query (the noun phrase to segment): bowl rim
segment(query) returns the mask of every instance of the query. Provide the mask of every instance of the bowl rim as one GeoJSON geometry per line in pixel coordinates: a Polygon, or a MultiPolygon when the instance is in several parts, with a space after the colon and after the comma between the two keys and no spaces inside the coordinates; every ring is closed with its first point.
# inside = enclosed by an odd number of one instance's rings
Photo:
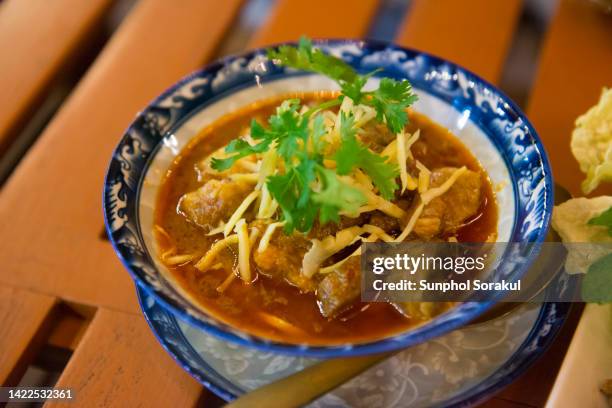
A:
{"type": "MultiPolygon", "coordinates": [[[[110,211],[107,207],[109,180],[112,164],[124,140],[135,128],[138,120],[143,118],[157,104],[197,77],[225,66],[238,59],[243,58],[249,59],[264,54],[266,49],[282,45],[297,45],[295,41],[277,43],[264,47],[251,49],[215,60],[188,74],[168,87],[137,113],[115,146],[104,179],[102,199],[102,206],[106,233],[115,252],[123,265],[137,285],[157,300],[164,307],[200,329],[221,339],[256,349],[300,356],[322,358],[364,355],[391,351],[410,346],[444,334],[469,322],[490,308],[497,300],[492,300],[462,303],[423,325],[417,326],[390,336],[361,343],[330,345],[314,345],[289,343],[270,339],[249,333],[234,326],[224,323],[235,331],[244,335],[239,335],[210,324],[194,316],[162,291],[156,290],[134,268],[131,261],[125,257],[114,237],[108,217],[110,211]],[[455,313],[461,309],[467,309],[458,318],[435,325],[430,323],[455,313]]],[[[354,45],[361,49],[376,48],[404,51],[408,54],[427,57],[434,64],[440,65],[444,64],[466,74],[481,85],[493,91],[516,117],[521,119],[522,125],[526,127],[533,146],[537,149],[546,193],[541,223],[533,244],[542,243],[550,226],[554,196],[552,172],[547,153],[537,132],[523,111],[503,92],[496,86],[464,67],[446,59],[424,51],[380,40],[340,38],[316,38],[312,40],[314,46],[331,46],[354,45]]],[[[143,171],[139,176],[135,197],[139,200],[141,184],[153,155],[145,164],[143,171]]],[[[512,186],[516,197],[516,181],[511,175],[512,186]]],[[[516,233],[518,213],[512,231],[516,233]]],[[[168,135],[166,130],[160,141],[168,135]]],[[[140,229],[139,220],[134,221],[140,229]]],[[[197,310],[203,308],[193,305],[197,310]]],[[[502,153],[504,160],[509,159],[502,153]]],[[[209,315],[214,320],[219,320],[209,315]]],[[[530,261],[525,267],[529,267],[530,261]]]]}

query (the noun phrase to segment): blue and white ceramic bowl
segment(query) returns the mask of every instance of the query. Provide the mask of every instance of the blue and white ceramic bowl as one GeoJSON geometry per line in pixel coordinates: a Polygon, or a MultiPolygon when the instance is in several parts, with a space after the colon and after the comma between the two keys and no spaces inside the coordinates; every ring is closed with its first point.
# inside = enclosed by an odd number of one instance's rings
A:
{"type": "MultiPolygon", "coordinates": [[[[328,357],[373,353],[403,348],[443,334],[466,323],[488,309],[493,302],[466,302],[426,323],[407,332],[369,343],[339,345],[327,347],[279,343],[243,332],[212,317],[195,305],[158,260],[153,234],[153,211],[159,185],[171,161],[197,132],[225,114],[254,101],[293,91],[336,89],[336,85],[327,78],[277,66],[265,57],[265,50],[256,50],[219,61],[185,78],[158,97],[138,115],[121,140],[114,153],[107,174],[104,191],[104,209],[107,231],[118,255],[135,280],[162,305],[204,331],[229,341],[266,350],[312,357],[328,357]]],[[[522,112],[500,91],[474,74],[445,60],[417,51],[379,42],[344,40],[315,41],[316,46],[342,59],[363,73],[382,68],[380,75],[409,79],[420,99],[413,107],[456,134],[481,162],[494,184],[505,185],[497,194],[499,212],[498,239],[503,242],[542,242],[546,234],[552,209],[553,189],[550,167],[543,147],[532,126],[522,112]]],[[[510,276],[523,273],[510,267],[496,270],[510,276]]]]}

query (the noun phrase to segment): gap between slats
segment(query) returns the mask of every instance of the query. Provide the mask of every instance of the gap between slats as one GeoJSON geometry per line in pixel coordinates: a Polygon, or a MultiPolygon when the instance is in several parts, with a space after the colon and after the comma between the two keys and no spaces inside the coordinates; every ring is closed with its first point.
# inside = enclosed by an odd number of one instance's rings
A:
{"type": "MultiPolygon", "coordinates": [[[[181,369],[157,342],[143,318],[139,316],[103,309],[99,309],[83,338],[55,386],[73,389],[76,404],[92,406],[101,405],[106,407],[117,406],[150,406],[154,404],[158,406],[194,406],[197,401],[201,401],[202,386],[181,369]]],[[[63,406],[61,402],[48,402],[45,406],[63,406]]]]}
{"type": "Polygon", "coordinates": [[[13,386],[52,385],[48,383],[42,384],[36,383],[46,377],[43,373],[60,373],[87,326],[87,319],[53,297],[14,288],[0,286],[0,355],[0,385],[13,386]]]}

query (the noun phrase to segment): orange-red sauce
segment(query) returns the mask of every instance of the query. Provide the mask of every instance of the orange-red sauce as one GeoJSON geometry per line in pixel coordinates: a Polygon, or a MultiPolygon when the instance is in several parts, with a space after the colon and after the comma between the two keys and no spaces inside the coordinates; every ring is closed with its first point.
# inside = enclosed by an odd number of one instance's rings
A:
{"type": "MultiPolygon", "coordinates": [[[[363,342],[387,336],[407,329],[420,322],[410,320],[399,313],[390,304],[380,303],[360,304],[337,319],[329,320],[320,315],[314,294],[303,294],[289,284],[260,276],[253,284],[246,284],[236,278],[223,293],[218,293],[217,288],[231,272],[231,268],[202,272],[189,264],[169,268],[182,287],[192,295],[205,310],[222,320],[245,331],[278,340],[295,343],[324,344],[335,344],[349,342],[363,342]],[[261,313],[278,317],[291,324],[293,328],[280,327],[261,317],[261,313]]],[[[159,236],[159,244],[162,249],[174,245],[179,253],[205,254],[214,240],[198,227],[185,220],[176,210],[178,200],[184,194],[195,190],[204,183],[198,180],[194,165],[241,133],[254,117],[263,123],[285,97],[262,101],[225,116],[212,125],[202,130],[175,159],[168,171],[159,193],[155,213],[155,223],[163,228],[171,238],[171,243],[159,236]]],[[[421,138],[413,148],[414,156],[429,168],[466,165],[470,169],[484,173],[477,160],[457,138],[446,129],[434,123],[423,115],[411,112],[409,130],[421,129],[421,138]]],[[[496,234],[497,212],[491,185],[487,177],[483,177],[484,197],[481,208],[475,217],[457,232],[458,240],[465,242],[482,242],[496,234]]],[[[330,98],[330,92],[288,95],[292,97],[298,96],[307,101],[330,98]]],[[[226,254],[226,265],[231,265],[232,253],[228,250],[226,254]]]]}

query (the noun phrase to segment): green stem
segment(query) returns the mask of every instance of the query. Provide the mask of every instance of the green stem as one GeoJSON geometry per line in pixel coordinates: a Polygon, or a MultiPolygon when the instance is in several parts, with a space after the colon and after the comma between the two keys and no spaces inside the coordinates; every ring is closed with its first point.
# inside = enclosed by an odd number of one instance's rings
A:
{"type": "Polygon", "coordinates": [[[341,104],[341,100],[337,98],[332,100],[321,103],[321,104],[311,108],[304,113],[304,117],[309,117],[316,112],[320,110],[324,110],[341,104]]]}

